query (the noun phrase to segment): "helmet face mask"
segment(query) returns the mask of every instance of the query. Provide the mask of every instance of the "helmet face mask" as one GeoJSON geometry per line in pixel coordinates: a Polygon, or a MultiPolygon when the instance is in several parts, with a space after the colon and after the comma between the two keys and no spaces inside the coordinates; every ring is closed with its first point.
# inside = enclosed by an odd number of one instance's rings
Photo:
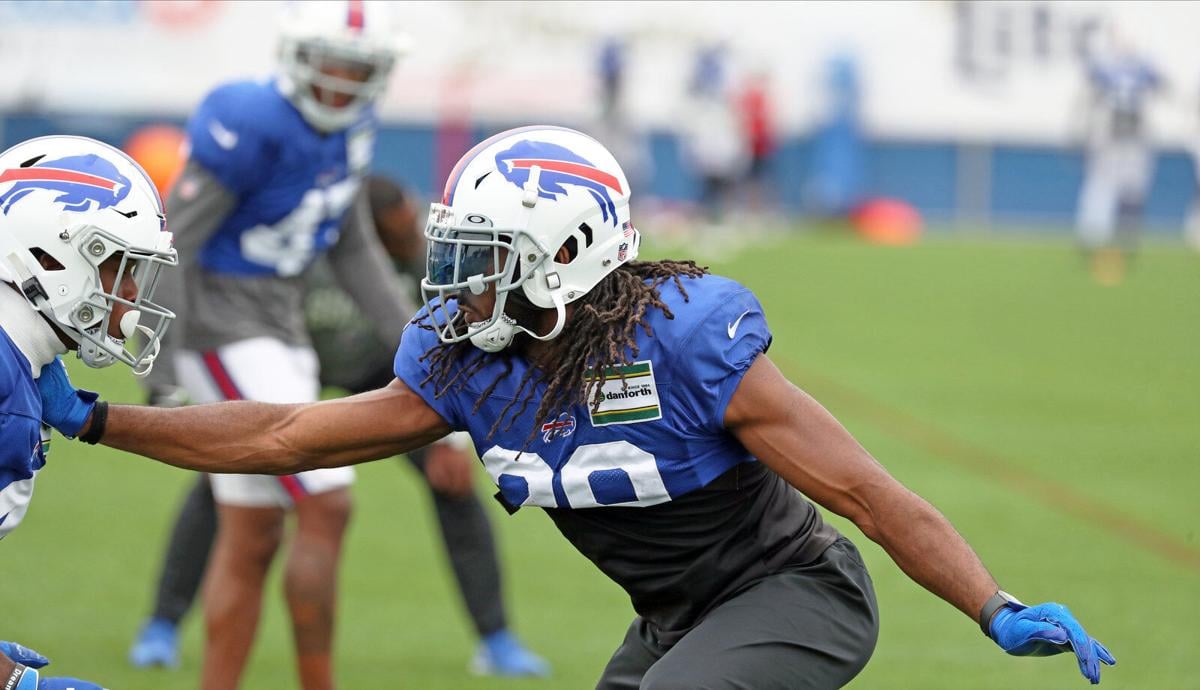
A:
{"type": "Polygon", "coordinates": [[[509,345],[518,330],[516,322],[505,314],[506,300],[512,291],[519,290],[549,256],[549,251],[521,228],[490,228],[490,220],[480,214],[468,214],[461,224],[456,224],[452,209],[441,204],[433,204],[425,235],[428,247],[427,274],[421,284],[423,299],[442,342],[453,343],[468,339],[486,351],[497,351],[509,345]],[[479,314],[483,319],[470,321],[460,306],[465,294],[481,296],[490,289],[494,290],[494,303],[490,314],[479,314]],[[533,250],[517,255],[513,245],[533,246],[533,250]],[[457,308],[452,313],[448,307],[453,301],[457,308]]]}
{"type": "Polygon", "coordinates": [[[0,154],[0,278],[13,284],[34,309],[78,345],[78,356],[90,367],[104,367],[121,360],[140,375],[148,373],[173,313],[151,300],[161,267],[177,264],[170,233],[165,230],[161,200],[148,176],[120,150],[83,137],[54,136],[30,140],[0,154]],[[130,342],[134,333],[140,334],[139,343],[130,342]]]}
{"type": "Polygon", "coordinates": [[[627,180],[613,156],[602,145],[580,132],[558,127],[526,127],[501,133],[476,146],[459,161],[447,183],[442,203],[433,203],[426,231],[430,264],[421,291],[439,339],[448,344],[468,339],[489,353],[508,347],[521,331],[538,340],[551,340],[561,333],[566,323],[566,305],[586,295],[605,275],[637,257],[640,235],[629,220],[627,180]],[[547,332],[536,332],[504,311],[510,294],[516,291],[533,307],[555,311],[555,321],[547,332]],[[475,302],[467,294],[481,295],[494,285],[496,299],[490,314],[479,314],[474,322],[449,306],[455,302],[475,302]]]}
{"type": "Polygon", "coordinates": [[[121,238],[100,228],[90,227],[81,229],[83,235],[78,245],[89,263],[95,267],[94,287],[68,315],[74,330],[66,332],[79,344],[79,357],[90,367],[105,367],[119,360],[130,366],[137,375],[146,375],[152,366],[162,337],[175,314],[151,300],[163,267],[177,264],[172,251],[148,250],[131,246],[121,238]],[[136,292],[132,299],[123,295],[126,280],[132,280],[136,292]],[[118,311],[123,315],[115,321],[119,335],[113,333],[114,316],[118,311]],[[116,269],[104,269],[105,265],[114,262],[116,269]]]}

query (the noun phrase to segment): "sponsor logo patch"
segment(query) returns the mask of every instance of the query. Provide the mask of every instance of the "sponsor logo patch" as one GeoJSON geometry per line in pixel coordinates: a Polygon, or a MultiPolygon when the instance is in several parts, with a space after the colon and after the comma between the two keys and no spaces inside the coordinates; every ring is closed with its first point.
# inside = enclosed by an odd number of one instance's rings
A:
{"type": "MultiPolygon", "coordinates": [[[[593,427],[657,420],[662,417],[660,402],[651,362],[647,360],[625,366],[609,368],[605,372],[606,379],[601,387],[602,399],[597,409],[593,407],[589,397],[588,411],[593,427]]],[[[599,379],[597,372],[589,371],[585,379],[590,382],[599,379]]]]}

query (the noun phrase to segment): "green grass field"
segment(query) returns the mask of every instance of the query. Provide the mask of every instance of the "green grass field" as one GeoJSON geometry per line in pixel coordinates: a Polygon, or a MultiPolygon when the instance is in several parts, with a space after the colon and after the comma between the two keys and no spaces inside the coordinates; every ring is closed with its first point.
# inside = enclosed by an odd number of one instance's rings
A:
{"type": "MultiPolygon", "coordinates": [[[[1065,239],[934,236],[910,248],[870,247],[834,235],[807,235],[747,248],[712,268],[749,284],[761,297],[776,334],[771,354],[792,379],[822,401],[902,481],[940,507],[975,547],[1005,588],[1027,601],[1064,601],[1120,661],[1102,674],[1105,688],[1200,688],[1193,666],[1200,643],[1200,541],[1196,540],[1200,471],[1200,257],[1176,246],[1148,245],[1125,284],[1108,288],[1094,284],[1065,239]]],[[[569,547],[538,510],[494,515],[506,568],[510,614],[523,637],[554,664],[554,679],[535,683],[475,679],[464,671],[474,643],[440,548],[423,485],[408,465],[391,460],[362,466],[355,490],[357,510],[342,571],[337,652],[341,687],[351,689],[591,688],[633,614],[625,596],[569,547]]],[[[169,523],[190,476],[164,465],[56,438],[26,523],[3,543],[5,570],[0,638],[22,641],[54,658],[53,670],[102,682],[114,690],[186,689],[196,687],[202,641],[198,615],[186,622],[182,670],[138,672],[125,662],[129,641],[146,612],[169,523]]],[[[853,527],[835,521],[864,551],[878,590],[883,628],[874,659],[852,688],[1071,688],[1086,685],[1071,658],[1009,658],[980,634],[975,624],[910,581],[853,527]]],[[[290,637],[278,582],[274,581],[244,687],[253,690],[294,689],[290,637]]],[[[113,399],[137,400],[136,387],[122,366],[99,373],[71,365],[77,383],[103,390],[113,399]]],[[[481,469],[480,492],[491,493],[481,469]]]]}

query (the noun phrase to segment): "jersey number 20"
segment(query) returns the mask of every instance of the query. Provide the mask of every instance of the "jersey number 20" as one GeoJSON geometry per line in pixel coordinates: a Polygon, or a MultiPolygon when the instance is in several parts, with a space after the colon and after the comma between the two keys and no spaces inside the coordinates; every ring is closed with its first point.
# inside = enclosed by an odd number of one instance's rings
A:
{"type": "Polygon", "coordinates": [[[580,445],[557,472],[537,453],[515,451],[495,446],[483,454],[483,463],[507,501],[513,505],[535,505],[543,507],[582,508],[605,506],[647,506],[669,501],[670,497],[653,455],[625,441],[580,445]],[[569,505],[560,505],[555,492],[556,483],[569,505]]]}

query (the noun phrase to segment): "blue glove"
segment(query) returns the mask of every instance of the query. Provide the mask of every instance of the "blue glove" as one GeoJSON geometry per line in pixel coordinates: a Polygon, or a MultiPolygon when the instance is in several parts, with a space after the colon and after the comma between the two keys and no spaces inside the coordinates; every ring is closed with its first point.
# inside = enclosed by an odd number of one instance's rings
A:
{"type": "Polygon", "coordinates": [[[99,394],[89,391],[75,389],[71,383],[61,359],[57,358],[43,367],[37,381],[42,400],[42,421],[69,438],[75,438],[83,428],[95,407],[99,394]]]}
{"type": "MultiPolygon", "coordinates": [[[[61,677],[41,679],[36,670],[26,672],[22,677],[15,690],[24,690],[28,686],[29,690],[77,690],[106,690],[100,686],[93,683],[73,678],[61,677]]],[[[49,664],[49,659],[35,651],[16,643],[4,641],[0,641],[0,652],[16,663],[34,669],[39,669],[49,664]]]]}
{"type": "Polygon", "coordinates": [[[1115,666],[1116,660],[1102,644],[1089,636],[1066,607],[1056,603],[1043,603],[1029,608],[1010,603],[998,610],[992,619],[989,627],[990,637],[1007,653],[1019,656],[1046,656],[1071,651],[1075,653],[1081,673],[1094,685],[1100,682],[1100,662],[1115,666]]]}
{"type": "Polygon", "coordinates": [[[73,678],[60,677],[41,679],[37,686],[37,690],[106,690],[102,687],[93,683],[73,678]]]}
{"type": "Polygon", "coordinates": [[[0,653],[2,653],[14,662],[35,669],[48,665],[50,660],[39,653],[24,646],[16,643],[4,641],[0,641],[0,653]]]}

